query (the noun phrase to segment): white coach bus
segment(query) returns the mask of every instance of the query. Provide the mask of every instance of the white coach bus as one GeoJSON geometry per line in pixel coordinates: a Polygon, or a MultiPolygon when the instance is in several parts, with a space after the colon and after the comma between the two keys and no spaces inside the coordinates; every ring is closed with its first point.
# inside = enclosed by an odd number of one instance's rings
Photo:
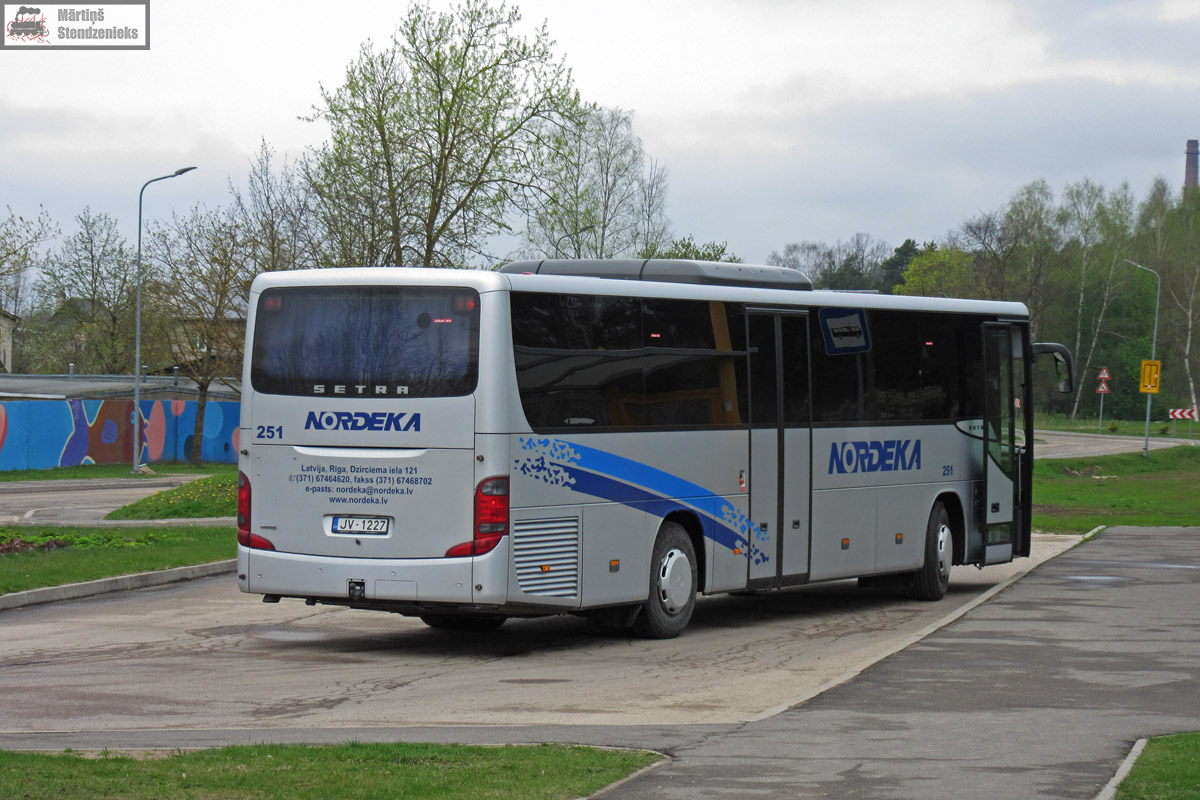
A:
{"type": "Polygon", "coordinates": [[[946,592],[952,565],[991,565],[1030,554],[1032,446],[1031,359],[1044,351],[1067,367],[1060,389],[1071,390],[1070,354],[1060,345],[1030,343],[1027,310],[1022,304],[814,291],[803,274],[782,268],[669,260],[556,261],[510,263],[498,272],[391,268],[275,272],[257,277],[250,294],[239,447],[238,572],[243,592],[417,616],[434,627],[490,630],[509,618],[572,612],[655,639],[679,635],[691,617],[696,594],[765,590],[849,578],[935,601],[946,592]]]}

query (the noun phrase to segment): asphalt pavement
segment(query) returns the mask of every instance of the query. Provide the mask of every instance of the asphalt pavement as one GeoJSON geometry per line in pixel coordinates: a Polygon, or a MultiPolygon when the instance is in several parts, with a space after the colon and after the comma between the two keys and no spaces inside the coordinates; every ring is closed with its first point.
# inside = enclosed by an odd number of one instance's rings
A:
{"type": "Polygon", "coordinates": [[[674,761],[602,796],[628,800],[684,798],[820,797],[857,798],[1093,798],[1103,789],[1138,738],[1200,730],[1200,528],[1114,528],[1042,565],[985,604],[905,650],[870,667],[858,677],[776,717],[673,749],[674,761]]]}
{"type": "Polygon", "coordinates": [[[1200,439],[1196,438],[1151,436],[1148,441],[1142,436],[1122,436],[1107,434],[1075,432],[1047,431],[1037,430],[1035,434],[1035,458],[1043,459],[1095,457],[1130,452],[1142,452],[1148,448],[1149,452],[1180,446],[1200,446],[1200,439]]]}
{"type": "MultiPolygon", "coordinates": [[[[486,744],[556,742],[648,748],[670,754],[670,761],[597,795],[606,800],[670,800],[676,798],[828,797],[891,800],[898,798],[1096,798],[1140,738],[1200,729],[1200,528],[1119,528],[1109,529],[1042,565],[951,623],[829,689],[779,713],[743,723],[691,725],[488,725],[182,728],[165,725],[133,730],[41,731],[0,730],[0,748],[146,749],[265,742],[423,741],[486,744]]],[[[679,692],[679,703],[689,702],[685,689],[664,684],[663,693],[679,692]]]]}
{"type": "MultiPolygon", "coordinates": [[[[20,525],[155,526],[193,524],[194,520],[109,521],[103,518],[108,513],[152,494],[190,482],[205,476],[198,474],[170,474],[135,478],[84,479],[0,482],[0,525],[20,525]]],[[[210,524],[234,524],[231,517],[217,520],[210,524]]]]}

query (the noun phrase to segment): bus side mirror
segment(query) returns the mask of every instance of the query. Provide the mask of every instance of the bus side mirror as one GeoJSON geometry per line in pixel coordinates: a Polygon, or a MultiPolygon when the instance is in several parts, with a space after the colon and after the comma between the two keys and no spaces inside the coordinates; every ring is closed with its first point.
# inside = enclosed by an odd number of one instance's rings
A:
{"type": "Polygon", "coordinates": [[[1050,355],[1054,358],[1056,375],[1058,377],[1059,389],[1060,393],[1070,393],[1074,391],[1074,374],[1073,359],[1070,351],[1063,345],[1055,343],[1032,343],[1032,352],[1035,357],[1046,354],[1050,355]]]}

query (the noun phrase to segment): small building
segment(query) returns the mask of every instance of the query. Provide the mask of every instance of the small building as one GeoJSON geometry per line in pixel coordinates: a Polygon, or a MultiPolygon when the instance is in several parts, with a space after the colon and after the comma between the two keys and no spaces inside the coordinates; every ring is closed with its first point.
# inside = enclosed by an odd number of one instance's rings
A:
{"type": "Polygon", "coordinates": [[[0,372],[12,372],[14,332],[21,318],[0,308],[0,372]]]}

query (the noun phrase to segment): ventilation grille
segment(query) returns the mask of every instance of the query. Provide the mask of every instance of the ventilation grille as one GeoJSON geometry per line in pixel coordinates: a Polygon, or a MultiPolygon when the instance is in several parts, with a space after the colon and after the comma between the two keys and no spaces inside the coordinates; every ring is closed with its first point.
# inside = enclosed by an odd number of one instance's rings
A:
{"type": "Polygon", "coordinates": [[[513,521],[513,541],[515,565],[520,589],[524,594],[552,597],[577,597],[579,592],[579,521],[577,517],[513,521]]]}

